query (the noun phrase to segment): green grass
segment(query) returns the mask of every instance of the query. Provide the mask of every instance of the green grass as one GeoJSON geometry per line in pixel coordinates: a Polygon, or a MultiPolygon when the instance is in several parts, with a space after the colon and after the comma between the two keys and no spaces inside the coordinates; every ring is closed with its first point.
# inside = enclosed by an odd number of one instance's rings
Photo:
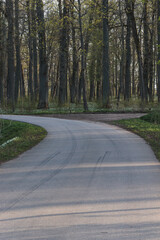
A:
{"type": "Polygon", "coordinates": [[[160,110],[158,109],[157,111],[153,111],[150,113],[140,118],[148,122],[155,123],[156,124],[160,124],[160,110]]]}
{"type": "MultiPolygon", "coordinates": [[[[154,123],[147,120],[146,122],[147,116],[139,119],[138,119],[131,119],[125,120],[113,121],[112,123],[126,129],[131,131],[135,133],[145,139],[148,144],[150,145],[154,152],[157,158],[160,162],[160,124],[154,123]]],[[[153,115],[152,118],[153,120],[153,115]]]]}
{"type": "Polygon", "coordinates": [[[46,136],[47,132],[42,128],[38,126],[32,125],[27,123],[19,122],[8,120],[4,120],[0,119],[0,163],[7,161],[16,157],[20,154],[34,146],[38,143],[46,136]],[[14,139],[13,141],[9,142],[9,140],[11,140],[14,139]]]}

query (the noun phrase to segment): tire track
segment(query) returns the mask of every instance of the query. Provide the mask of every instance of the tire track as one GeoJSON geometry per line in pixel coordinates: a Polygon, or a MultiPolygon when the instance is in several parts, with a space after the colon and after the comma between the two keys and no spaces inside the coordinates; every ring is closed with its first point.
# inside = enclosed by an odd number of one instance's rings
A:
{"type": "MultiPolygon", "coordinates": [[[[65,168],[68,164],[70,160],[72,160],[73,157],[75,153],[77,144],[76,139],[73,135],[71,131],[66,127],[71,137],[72,141],[72,145],[71,150],[68,155],[65,159],[62,166],[55,169],[47,176],[39,181],[39,182],[31,186],[28,190],[23,193],[17,198],[10,203],[9,206],[2,210],[0,210],[0,215],[1,215],[7,212],[17,205],[19,202],[24,201],[26,197],[33,193],[37,190],[42,186],[51,180],[65,168]]],[[[47,158],[42,161],[39,165],[35,167],[33,171],[27,174],[27,179],[30,175],[34,174],[34,170],[38,169],[40,166],[40,169],[60,154],[61,154],[61,152],[57,152],[53,154],[52,154],[47,158]]]]}

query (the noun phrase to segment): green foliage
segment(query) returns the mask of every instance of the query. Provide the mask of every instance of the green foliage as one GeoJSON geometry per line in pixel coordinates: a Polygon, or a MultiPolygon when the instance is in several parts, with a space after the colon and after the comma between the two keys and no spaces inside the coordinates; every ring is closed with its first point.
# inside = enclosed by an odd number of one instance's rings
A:
{"type": "Polygon", "coordinates": [[[46,135],[46,131],[42,128],[38,126],[33,125],[21,122],[12,121],[8,120],[0,120],[0,163],[11,159],[15,157],[16,157],[23,152],[29,149],[41,141],[46,135]]]}
{"type": "Polygon", "coordinates": [[[160,111],[158,110],[159,111],[154,111],[150,113],[149,114],[142,117],[140,118],[143,120],[147,121],[151,123],[160,124],[160,111]]]}
{"type": "Polygon", "coordinates": [[[137,134],[143,138],[149,143],[153,150],[157,158],[160,160],[160,122],[159,124],[153,123],[149,121],[145,121],[150,118],[147,117],[151,115],[150,114],[145,117],[140,118],[142,119],[132,119],[116,121],[112,122],[114,124],[131,131],[137,134]],[[144,118],[145,118],[145,120],[143,120],[144,118]]]}

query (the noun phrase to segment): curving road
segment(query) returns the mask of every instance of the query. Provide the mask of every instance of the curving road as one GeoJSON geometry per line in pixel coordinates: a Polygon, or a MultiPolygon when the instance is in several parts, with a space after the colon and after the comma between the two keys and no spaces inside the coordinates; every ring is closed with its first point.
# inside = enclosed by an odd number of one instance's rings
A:
{"type": "Polygon", "coordinates": [[[119,128],[101,123],[88,123],[84,121],[78,121],[26,116],[0,116],[2,118],[6,118],[29,122],[39,125],[47,129],[48,135],[42,142],[13,161],[10,161],[0,166],[0,240],[116,240],[160,240],[160,165],[150,148],[142,139],[135,135],[119,128]]]}

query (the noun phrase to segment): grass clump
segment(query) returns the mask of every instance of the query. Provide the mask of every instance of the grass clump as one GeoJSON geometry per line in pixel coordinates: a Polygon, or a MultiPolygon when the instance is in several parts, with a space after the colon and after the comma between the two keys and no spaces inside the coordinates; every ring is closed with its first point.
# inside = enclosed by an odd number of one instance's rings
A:
{"type": "Polygon", "coordinates": [[[159,111],[154,111],[140,118],[143,120],[151,123],[160,124],[160,111],[158,110],[159,111]]]}
{"type": "Polygon", "coordinates": [[[38,143],[45,137],[47,133],[46,130],[38,126],[32,125],[27,123],[19,122],[8,120],[0,120],[0,163],[4,162],[16,157],[20,154],[34,146],[38,143]]]}
{"type": "Polygon", "coordinates": [[[159,160],[160,162],[160,121],[158,124],[157,122],[155,123],[150,121],[146,121],[146,119],[150,119],[150,115],[146,115],[146,116],[139,119],[129,119],[125,120],[113,121],[113,124],[117,125],[121,127],[131,131],[135,133],[145,139],[148,144],[150,145],[154,152],[156,156],[159,160]]]}

